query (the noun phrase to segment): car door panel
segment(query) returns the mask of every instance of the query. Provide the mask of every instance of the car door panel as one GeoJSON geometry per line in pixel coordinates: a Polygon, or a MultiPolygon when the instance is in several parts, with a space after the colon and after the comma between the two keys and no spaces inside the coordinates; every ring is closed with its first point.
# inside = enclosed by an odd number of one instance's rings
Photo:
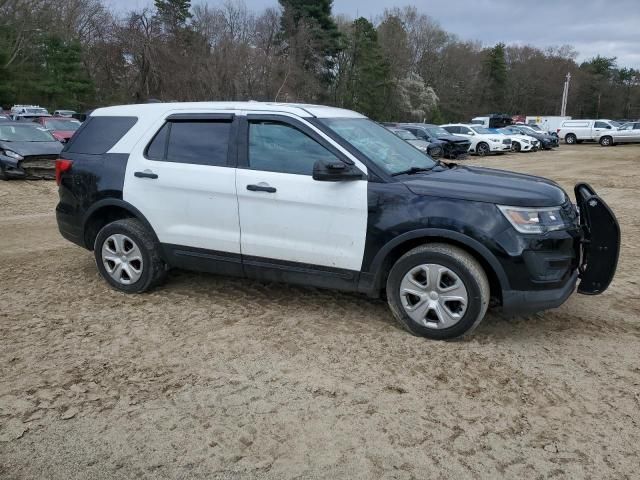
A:
{"type": "MultiPolygon", "coordinates": [[[[238,168],[236,179],[241,230],[241,247],[243,259],[266,259],[303,265],[355,271],[360,270],[364,253],[367,222],[367,180],[357,180],[330,182],[314,180],[310,173],[305,174],[251,169],[251,139],[241,147],[247,163],[244,168],[238,168]],[[271,191],[247,189],[251,186],[271,187],[271,191]]],[[[354,162],[366,174],[366,168],[346,153],[337,151],[338,147],[311,126],[288,118],[256,115],[250,117],[245,126],[247,133],[241,134],[241,138],[249,139],[249,122],[271,121],[280,122],[294,127],[324,147],[331,147],[330,153],[354,162]]],[[[278,161],[289,171],[296,157],[283,150],[278,154],[279,148],[276,144],[273,151],[264,154],[273,156],[275,163],[267,168],[277,168],[278,161]]],[[[312,155],[302,148],[296,155],[312,155]]]]}
{"type": "MultiPolygon", "coordinates": [[[[199,163],[184,163],[147,158],[145,150],[155,134],[165,122],[164,118],[150,130],[154,133],[142,139],[132,151],[125,176],[123,199],[132,204],[148,219],[161,243],[219,252],[240,254],[240,239],[239,220],[235,181],[235,166],[236,150],[235,145],[236,123],[226,114],[230,122],[225,166],[207,164],[206,159],[199,163]],[[156,174],[157,178],[139,177],[136,173],[156,174]]],[[[212,114],[211,122],[224,121],[212,114]]]]}

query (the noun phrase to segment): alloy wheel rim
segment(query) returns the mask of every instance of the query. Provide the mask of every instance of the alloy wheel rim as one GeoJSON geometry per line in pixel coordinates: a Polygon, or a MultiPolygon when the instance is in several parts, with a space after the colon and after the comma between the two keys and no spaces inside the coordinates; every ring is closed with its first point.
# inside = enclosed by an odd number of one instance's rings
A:
{"type": "Polygon", "coordinates": [[[141,250],[134,241],[126,235],[122,234],[113,234],[104,241],[101,254],[103,264],[110,277],[117,282],[123,285],[129,285],[133,284],[139,280],[143,271],[143,260],[141,250]]]}
{"type": "Polygon", "coordinates": [[[412,268],[404,276],[400,284],[399,292],[402,305],[408,316],[415,322],[421,326],[433,329],[442,329],[451,327],[459,322],[466,312],[468,305],[468,293],[464,284],[458,275],[449,268],[438,264],[423,264],[412,268]]]}

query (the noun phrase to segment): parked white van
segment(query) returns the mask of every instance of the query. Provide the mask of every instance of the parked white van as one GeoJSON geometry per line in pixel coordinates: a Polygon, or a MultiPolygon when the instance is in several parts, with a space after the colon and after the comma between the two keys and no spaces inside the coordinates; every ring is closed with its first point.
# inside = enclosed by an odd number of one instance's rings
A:
{"type": "Polygon", "coordinates": [[[612,120],[602,119],[595,120],[591,119],[584,119],[582,120],[568,120],[563,122],[557,132],[560,139],[564,139],[565,143],[570,144],[582,143],[584,141],[596,141],[596,139],[601,137],[603,132],[607,130],[616,130],[620,125],[612,120]]]}

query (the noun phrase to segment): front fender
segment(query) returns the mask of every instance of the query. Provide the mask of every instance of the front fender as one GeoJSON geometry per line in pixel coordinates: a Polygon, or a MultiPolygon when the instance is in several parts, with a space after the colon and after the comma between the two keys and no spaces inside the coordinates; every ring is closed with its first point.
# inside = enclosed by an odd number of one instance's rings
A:
{"type": "Polygon", "coordinates": [[[403,244],[419,239],[424,239],[426,242],[432,240],[449,240],[453,243],[457,243],[462,245],[486,262],[491,268],[495,274],[500,284],[501,289],[504,291],[510,288],[507,276],[502,266],[493,253],[481,243],[465,234],[450,230],[435,228],[421,228],[407,232],[396,237],[387,243],[378,251],[371,264],[370,270],[374,277],[374,284],[376,289],[382,288],[383,274],[384,272],[382,268],[385,260],[392,251],[403,244]]]}

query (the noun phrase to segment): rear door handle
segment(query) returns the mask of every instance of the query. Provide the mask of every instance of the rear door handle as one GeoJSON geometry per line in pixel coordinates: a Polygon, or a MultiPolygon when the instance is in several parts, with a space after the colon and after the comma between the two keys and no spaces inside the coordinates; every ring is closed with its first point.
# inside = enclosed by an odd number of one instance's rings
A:
{"type": "Polygon", "coordinates": [[[276,193],[277,189],[268,185],[259,185],[251,184],[246,186],[247,190],[252,191],[259,191],[271,193],[276,193]]]}
{"type": "Polygon", "coordinates": [[[138,178],[144,178],[157,179],[158,175],[148,170],[146,170],[142,172],[138,171],[134,173],[134,176],[138,178]]]}

